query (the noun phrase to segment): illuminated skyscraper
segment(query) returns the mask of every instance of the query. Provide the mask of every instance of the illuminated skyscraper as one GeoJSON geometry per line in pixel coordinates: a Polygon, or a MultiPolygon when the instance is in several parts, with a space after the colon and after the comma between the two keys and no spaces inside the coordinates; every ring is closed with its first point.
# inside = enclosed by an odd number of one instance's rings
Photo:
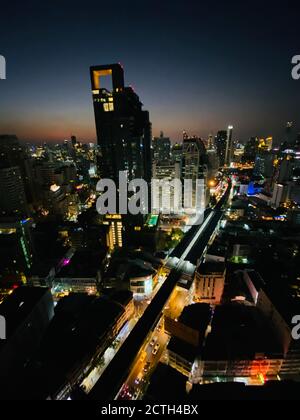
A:
{"type": "Polygon", "coordinates": [[[158,162],[167,162],[170,160],[171,148],[171,143],[169,138],[165,137],[164,138],[163,132],[161,132],[159,137],[155,137],[153,140],[153,156],[155,161],[158,162]]]}
{"type": "Polygon", "coordinates": [[[226,146],[227,136],[227,132],[223,130],[219,131],[218,131],[217,135],[215,138],[215,146],[217,150],[217,154],[219,158],[220,164],[220,166],[224,166],[225,162],[226,146]]]}
{"type": "Polygon", "coordinates": [[[94,66],[90,68],[91,80],[96,126],[98,144],[101,150],[101,157],[99,160],[99,166],[101,177],[109,178],[118,183],[119,175],[119,171],[127,171],[129,180],[136,178],[143,178],[149,183],[151,179],[151,124],[149,120],[149,113],[143,110],[138,96],[131,87],[124,87],[124,73],[121,64],[111,64],[107,65],[94,66]],[[111,77],[112,89],[109,90],[101,86],[104,77],[111,77]]]}
{"type": "Polygon", "coordinates": [[[226,147],[225,159],[225,163],[228,167],[232,163],[233,157],[234,148],[233,139],[233,126],[228,126],[227,134],[226,147]]]}

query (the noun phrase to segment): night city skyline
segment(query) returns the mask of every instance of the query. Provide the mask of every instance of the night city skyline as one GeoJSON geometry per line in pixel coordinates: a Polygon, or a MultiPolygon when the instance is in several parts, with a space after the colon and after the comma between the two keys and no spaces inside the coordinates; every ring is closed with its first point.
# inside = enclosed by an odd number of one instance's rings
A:
{"type": "MultiPolygon", "coordinates": [[[[182,1],[83,2],[54,1],[45,5],[34,0],[21,3],[10,1],[0,11],[0,401],[85,401],[84,415],[137,417],[141,415],[179,415],[200,417],[204,401],[300,400],[300,62],[299,29],[300,9],[291,2],[254,3],[182,1]]],[[[79,412],[80,405],[67,404],[68,415],[79,412]]],[[[20,407],[24,416],[23,403],[9,406],[20,407]]]]}
{"type": "Polygon", "coordinates": [[[146,107],[150,111],[154,135],[158,135],[161,130],[175,142],[181,140],[183,130],[188,130],[190,134],[205,137],[232,124],[236,129],[236,139],[244,143],[252,136],[273,136],[276,142],[281,142],[286,121],[294,121],[295,131],[299,131],[299,119],[296,111],[300,84],[291,78],[291,59],[297,52],[297,11],[288,1],[284,4],[275,2],[271,8],[253,3],[250,9],[235,3],[217,6],[218,14],[212,6],[195,3],[167,2],[163,5],[153,1],[142,5],[138,2],[118,3],[117,7],[91,2],[91,7],[82,8],[65,2],[57,8],[33,2],[29,6],[6,4],[0,18],[1,50],[7,61],[7,80],[1,83],[0,105],[2,110],[0,120],[1,133],[16,133],[21,140],[38,142],[49,141],[58,142],[74,134],[83,141],[96,141],[95,128],[89,92],[89,66],[99,62],[108,63],[121,62],[126,68],[127,85],[132,85],[141,96],[146,107]]]}

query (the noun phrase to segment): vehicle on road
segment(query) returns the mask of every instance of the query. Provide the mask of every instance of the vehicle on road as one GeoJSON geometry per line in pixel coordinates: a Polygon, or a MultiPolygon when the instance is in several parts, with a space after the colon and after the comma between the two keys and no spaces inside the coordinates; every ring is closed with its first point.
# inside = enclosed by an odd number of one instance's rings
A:
{"type": "Polygon", "coordinates": [[[132,399],[135,400],[137,400],[139,395],[139,391],[137,390],[136,390],[133,395],[132,399]]]}
{"type": "Polygon", "coordinates": [[[143,377],[143,373],[141,372],[140,372],[135,380],[135,384],[137,385],[141,383],[139,382],[141,382],[143,377]]]}
{"type": "Polygon", "coordinates": [[[154,336],[150,342],[150,346],[154,346],[158,339],[158,338],[156,335],[155,338],[154,336]]]}
{"type": "Polygon", "coordinates": [[[156,355],[160,347],[160,345],[158,342],[154,347],[153,351],[152,352],[153,355],[156,355]]]}

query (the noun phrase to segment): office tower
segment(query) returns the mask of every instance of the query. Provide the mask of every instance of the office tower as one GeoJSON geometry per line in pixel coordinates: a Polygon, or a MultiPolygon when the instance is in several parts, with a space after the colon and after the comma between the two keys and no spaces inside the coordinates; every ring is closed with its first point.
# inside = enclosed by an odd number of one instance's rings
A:
{"type": "MultiPolygon", "coordinates": [[[[110,64],[90,67],[90,71],[97,137],[100,153],[98,160],[98,167],[100,176],[114,181],[118,187],[119,181],[119,171],[126,171],[128,181],[135,179],[144,179],[150,187],[151,177],[151,125],[148,111],[144,111],[139,98],[132,88],[124,86],[124,73],[121,64],[110,64]],[[111,83],[110,90],[102,86],[108,78],[111,83]]],[[[133,216],[129,214],[120,218],[116,224],[114,220],[110,222],[109,246],[121,246],[125,243],[122,237],[126,235],[130,241],[130,229],[136,224],[143,224],[143,214],[133,216]]],[[[149,187],[148,208],[150,207],[151,191],[149,187]]]]}
{"type": "Polygon", "coordinates": [[[20,168],[17,165],[12,167],[4,168],[0,169],[0,217],[11,217],[19,219],[23,218],[28,216],[27,200],[26,199],[23,181],[22,180],[20,168]]]}
{"type": "Polygon", "coordinates": [[[13,389],[16,385],[13,378],[21,376],[24,368],[33,357],[50,322],[54,315],[54,307],[52,295],[50,290],[46,288],[19,287],[0,305],[0,315],[6,319],[7,327],[7,339],[1,343],[0,348],[1,389],[6,392],[13,389]]]}
{"type": "Polygon", "coordinates": [[[265,148],[266,146],[267,151],[271,151],[273,146],[273,137],[269,136],[271,137],[267,137],[265,140],[265,148]]]}
{"type": "Polygon", "coordinates": [[[285,140],[287,144],[287,145],[292,146],[294,142],[293,131],[293,123],[292,121],[288,121],[286,125],[285,132],[285,140]]]}
{"type": "Polygon", "coordinates": [[[205,146],[200,138],[184,136],[183,142],[182,165],[182,176],[183,180],[191,180],[192,182],[191,187],[193,191],[189,191],[186,187],[184,190],[184,194],[192,197],[191,208],[193,209],[197,208],[199,203],[197,201],[199,198],[196,193],[197,191],[197,184],[198,180],[203,180],[203,183],[206,187],[207,181],[207,158],[205,146]]]}
{"type": "Polygon", "coordinates": [[[179,204],[174,202],[175,197],[174,193],[174,189],[171,183],[175,180],[181,180],[181,166],[179,162],[164,162],[158,163],[154,161],[152,170],[153,178],[157,180],[164,181],[165,189],[160,188],[157,195],[152,197],[152,208],[154,212],[158,213],[162,210],[167,209],[174,210],[174,205],[179,204]]]}
{"type": "Polygon", "coordinates": [[[284,184],[275,184],[273,192],[273,195],[271,200],[271,204],[272,204],[274,208],[277,208],[287,200],[289,193],[289,189],[288,185],[284,184]]]}
{"type": "Polygon", "coordinates": [[[24,273],[28,273],[32,266],[34,255],[34,247],[31,232],[31,223],[30,219],[26,219],[18,221],[9,221],[5,222],[0,220],[0,246],[1,250],[0,273],[13,273],[17,274],[24,273]]]}
{"type": "Polygon", "coordinates": [[[96,128],[98,144],[101,150],[101,158],[99,162],[100,175],[103,177],[113,179],[118,185],[119,171],[127,171],[129,180],[136,178],[142,178],[148,182],[151,180],[151,124],[149,120],[149,112],[142,110],[142,104],[138,96],[131,87],[124,86],[124,75],[122,66],[119,64],[110,64],[106,65],[94,66],[90,68],[92,90],[95,116],[96,128]],[[112,91],[101,86],[104,77],[110,77],[112,84],[112,91]]]}
{"type": "Polygon", "coordinates": [[[26,197],[27,203],[32,203],[34,200],[34,193],[33,180],[32,167],[33,161],[25,151],[25,149],[19,142],[18,138],[14,135],[0,135],[0,169],[5,169],[14,167],[18,167],[20,172],[21,177],[24,185],[24,189],[26,197]]]}
{"type": "Polygon", "coordinates": [[[226,149],[227,139],[227,132],[223,130],[220,131],[219,130],[215,138],[215,145],[219,159],[220,163],[220,166],[224,166],[225,162],[226,149]]]}
{"type": "Polygon", "coordinates": [[[258,151],[261,152],[271,151],[272,149],[273,142],[273,138],[271,137],[267,137],[269,138],[260,138],[258,141],[258,151]]]}
{"type": "Polygon", "coordinates": [[[19,142],[17,137],[14,135],[0,135],[0,168],[5,168],[15,166],[20,166],[24,157],[24,153],[22,148],[19,142]]]}
{"type": "Polygon", "coordinates": [[[233,126],[228,126],[227,135],[226,146],[225,159],[225,163],[228,167],[232,163],[233,157],[234,148],[233,137],[233,126]]]}
{"type": "Polygon", "coordinates": [[[218,173],[219,166],[220,166],[219,162],[219,158],[215,149],[209,149],[208,151],[207,149],[208,167],[208,178],[210,179],[216,177],[218,173]]]}
{"type": "Polygon", "coordinates": [[[288,157],[286,157],[286,158],[282,160],[280,165],[278,177],[278,182],[280,183],[284,183],[288,181],[292,178],[293,168],[294,170],[294,164],[293,160],[288,157]]]}
{"type": "Polygon", "coordinates": [[[257,137],[251,137],[247,143],[246,143],[244,151],[244,161],[253,162],[254,162],[259,149],[259,141],[257,137]]]}
{"type": "Polygon", "coordinates": [[[209,134],[207,142],[207,149],[210,150],[214,149],[214,139],[212,134],[209,134]]]}
{"type": "Polygon", "coordinates": [[[207,262],[200,264],[195,272],[194,285],[194,302],[203,302],[211,304],[219,304],[221,301],[224,289],[226,273],[226,267],[224,262],[207,262]]]}
{"type": "Polygon", "coordinates": [[[71,136],[71,142],[73,146],[73,147],[77,144],[77,140],[76,136],[72,135],[74,136],[71,136]]]}
{"type": "Polygon", "coordinates": [[[182,159],[182,155],[183,149],[182,143],[177,143],[173,145],[171,149],[171,155],[172,161],[181,163],[182,159]]]}
{"type": "Polygon", "coordinates": [[[163,132],[161,132],[159,137],[155,137],[152,142],[153,146],[153,157],[156,162],[166,162],[170,160],[171,150],[171,143],[169,138],[165,137],[164,136],[163,132]]]}

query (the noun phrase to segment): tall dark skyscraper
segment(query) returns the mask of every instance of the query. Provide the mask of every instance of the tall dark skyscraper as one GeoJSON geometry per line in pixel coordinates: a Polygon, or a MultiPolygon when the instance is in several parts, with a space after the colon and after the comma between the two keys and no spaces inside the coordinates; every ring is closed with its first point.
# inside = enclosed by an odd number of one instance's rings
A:
{"type": "Polygon", "coordinates": [[[17,219],[20,219],[28,216],[27,197],[29,194],[27,187],[29,187],[28,168],[28,160],[25,155],[24,151],[15,135],[0,135],[0,217],[13,217],[17,219]]]}
{"type": "Polygon", "coordinates": [[[124,86],[124,73],[121,64],[107,64],[109,65],[92,66],[90,70],[96,127],[98,144],[101,150],[101,157],[99,161],[99,166],[101,177],[113,179],[117,184],[119,175],[119,171],[127,171],[129,180],[136,178],[143,178],[149,183],[151,179],[151,124],[149,120],[149,113],[143,110],[138,96],[131,87],[124,86]],[[101,85],[105,77],[111,78],[112,86],[111,90],[106,89],[101,85]]]}
{"type": "Polygon", "coordinates": [[[290,122],[287,122],[285,130],[285,141],[286,141],[288,145],[293,145],[295,138],[293,134],[293,122],[289,121],[290,122]]]}
{"type": "Polygon", "coordinates": [[[217,150],[217,154],[219,158],[220,164],[220,166],[224,166],[225,162],[226,149],[227,139],[227,133],[225,130],[221,130],[220,132],[219,130],[215,138],[215,146],[217,150]]]}
{"type": "Polygon", "coordinates": [[[164,136],[163,132],[161,132],[159,137],[155,137],[153,140],[153,156],[155,161],[158,162],[166,162],[170,160],[171,150],[171,145],[170,138],[164,137],[164,136]]]}
{"type": "Polygon", "coordinates": [[[228,126],[227,133],[226,151],[225,158],[225,163],[228,167],[232,162],[234,149],[233,136],[233,126],[228,126]]]}

